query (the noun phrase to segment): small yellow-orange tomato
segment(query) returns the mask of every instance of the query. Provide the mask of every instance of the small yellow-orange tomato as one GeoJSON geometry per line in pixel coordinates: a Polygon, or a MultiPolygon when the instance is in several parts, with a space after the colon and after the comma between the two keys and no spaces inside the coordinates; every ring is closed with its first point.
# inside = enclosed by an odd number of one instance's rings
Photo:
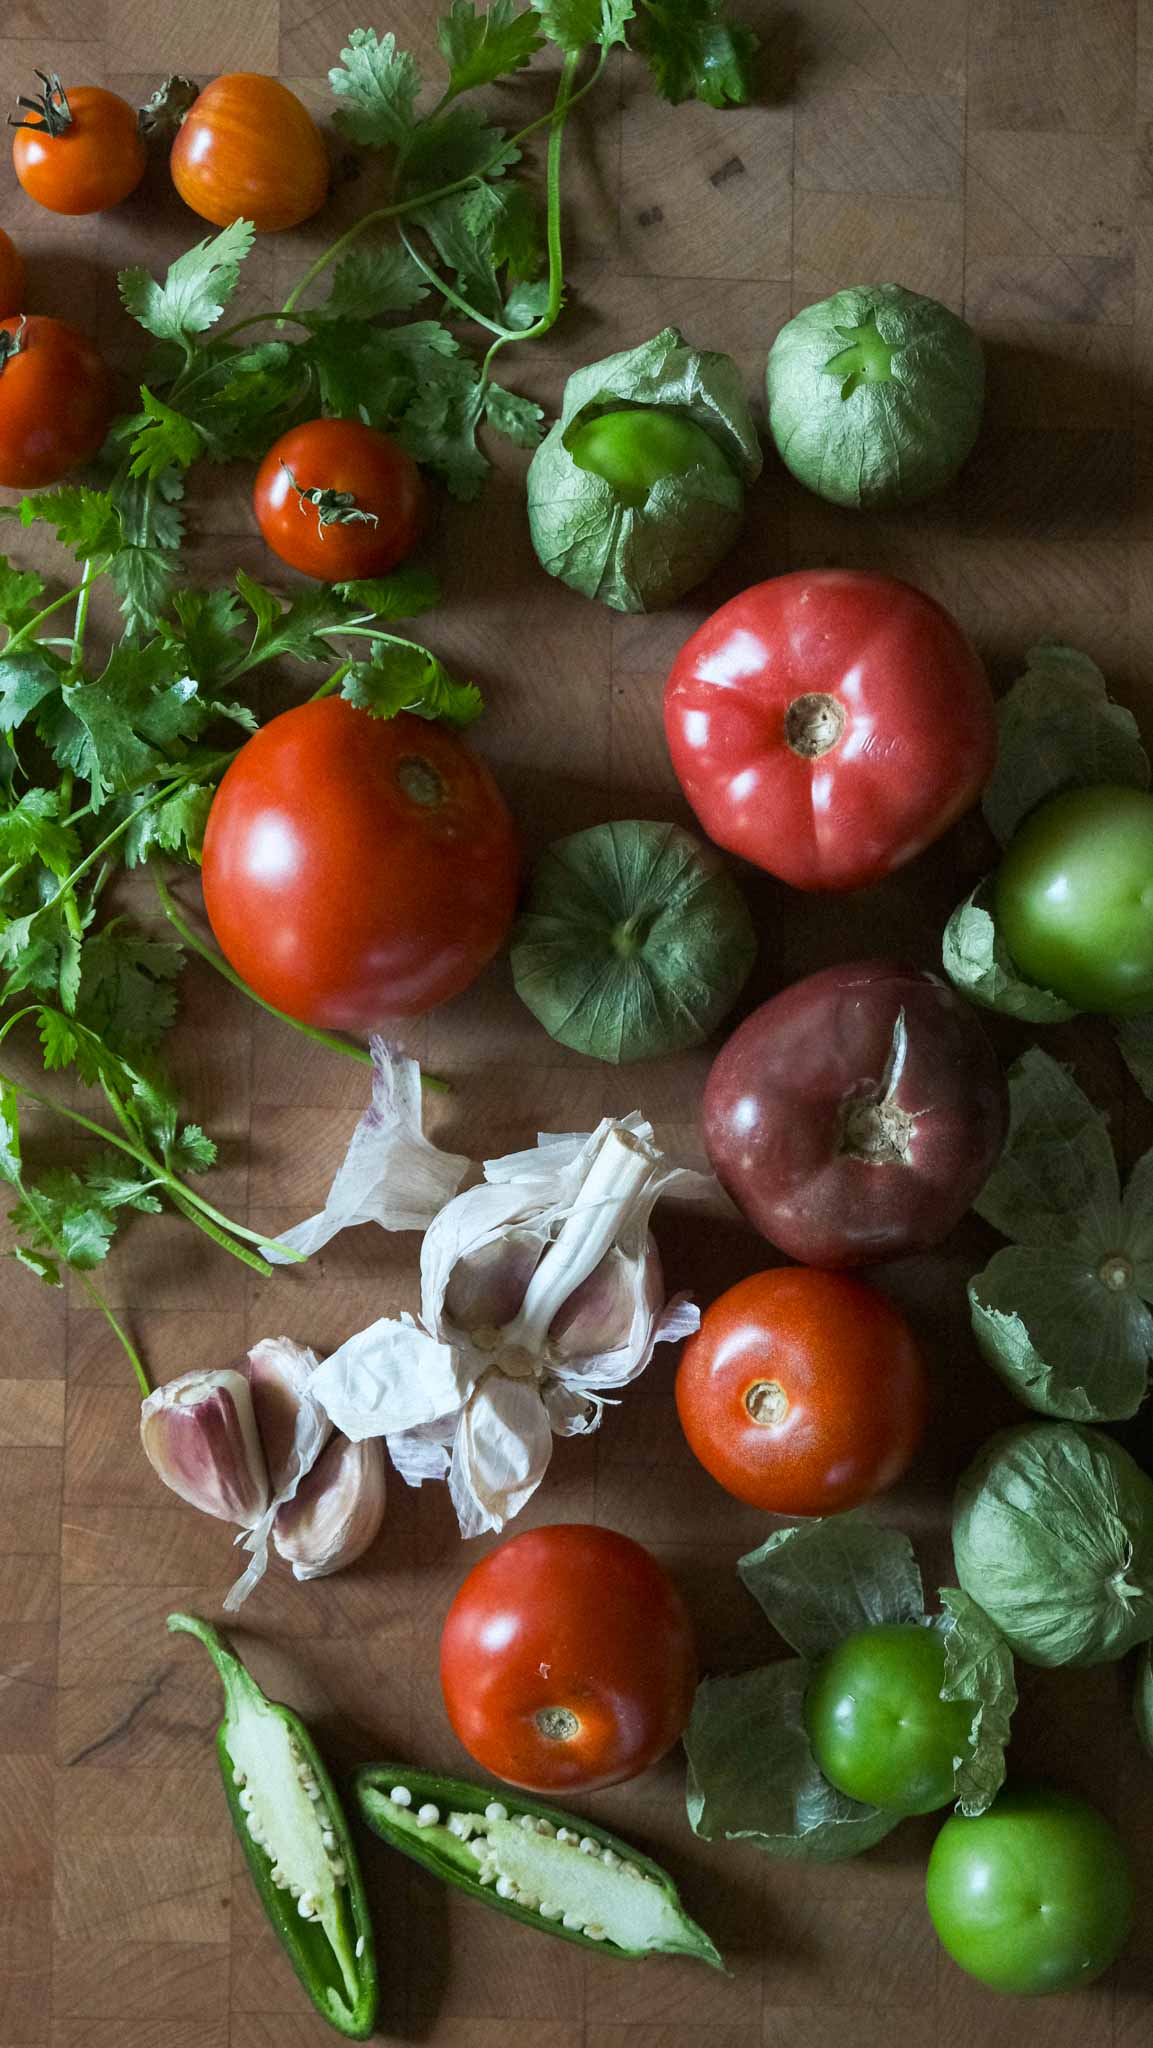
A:
{"type": "Polygon", "coordinates": [[[330,164],[321,134],[302,102],[277,80],[266,75],[240,72],[220,76],[202,91],[185,117],[172,148],[170,163],[173,180],[181,197],[201,218],[222,227],[241,217],[252,222],[259,233],[289,229],[314,215],[326,200],[330,164]]]}

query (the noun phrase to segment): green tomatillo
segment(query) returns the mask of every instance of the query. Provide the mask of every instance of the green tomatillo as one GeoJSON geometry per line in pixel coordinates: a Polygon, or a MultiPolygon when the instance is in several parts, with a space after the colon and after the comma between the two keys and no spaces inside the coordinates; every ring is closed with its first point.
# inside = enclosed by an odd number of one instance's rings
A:
{"type": "Polygon", "coordinates": [[[535,870],[528,906],[513,934],[512,965],[518,994],[553,1038],[574,1050],[616,1064],[673,1053],[703,1042],[734,1005],[755,959],[756,939],[750,914],[736,884],[716,852],[677,825],[645,821],[621,821],[597,826],[559,841],[545,852],[535,870]]]}
{"type": "Polygon", "coordinates": [[[672,603],[705,576],[734,542],[742,520],[745,489],[761,471],[761,451],[739,372],[730,357],[689,347],[675,328],[668,328],[644,344],[585,367],[568,378],[560,417],[532,459],[527,482],[529,526],[542,567],[574,589],[625,612],[642,612],[672,603]]]}
{"type": "Polygon", "coordinates": [[[779,331],[768,358],[767,385],[770,430],[782,460],[802,484],[820,496],[844,506],[878,508],[909,503],[930,495],[948,483],[969,454],[980,426],[984,395],[984,366],[980,343],[965,322],[941,303],[893,284],[849,288],[801,311],[779,331]]]}
{"type": "Polygon", "coordinates": [[[1153,1010],[1153,795],[1133,787],[1100,785],[1066,790],[1042,803],[1021,826],[1004,857],[996,881],[995,904],[999,930],[1016,966],[1028,977],[1081,1010],[1130,1015],[1153,1010]]]}
{"type": "Polygon", "coordinates": [[[955,1769],[972,1754],[975,1702],[941,1697],[947,1676],[944,1638],[939,1630],[912,1623],[883,1623],[844,1637],[820,1660],[805,1699],[805,1725],[819,1770],[834,1787],[853,1799],[904,1815],[927,1813],[952,1801],[956,1796],[955,1769]]]}

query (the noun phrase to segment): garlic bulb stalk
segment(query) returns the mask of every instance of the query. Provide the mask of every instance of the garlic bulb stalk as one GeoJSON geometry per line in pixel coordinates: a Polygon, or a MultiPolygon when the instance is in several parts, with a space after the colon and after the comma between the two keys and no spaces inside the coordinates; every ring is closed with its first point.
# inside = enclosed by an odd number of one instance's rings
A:
{"type": "Polygon", "coordinates": [[[587,1174],[575,1204],[532,1275],[520,1311],[503,1333],[502,1353],[523,1351],[536,1361],[546,1348],[550,1326],[578,1287],[595,1271],[625,1229],[634,1206],[645,1190],[662,1157],[651,1144],[618,1124],[609,1128],[587,1174]]]}

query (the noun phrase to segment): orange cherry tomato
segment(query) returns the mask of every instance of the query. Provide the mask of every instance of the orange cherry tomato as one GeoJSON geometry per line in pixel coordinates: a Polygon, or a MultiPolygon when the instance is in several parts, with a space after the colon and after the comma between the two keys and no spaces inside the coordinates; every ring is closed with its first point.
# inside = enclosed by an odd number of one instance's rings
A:
{"type": "Polygon", "coordinates": [[[506,938],[515,908],[519,862],[517,835],[503,797],[483,761],[449,728],[405,713],[385,721],[334,697],[299,706],[273,718],[245,743],[220,782],[205,831],[202,877],[205,906],[216,938],[227,959],[257,995],[303,1023],[356,1032],[376,1029],[392,1017],[420,1014],[457,994],[475,980],[506,938]]]}
{"type": "Polygon", "coordinates": [[[170,166],[176,190],[193,211],[219,227],[243,216],[260,232],[282,231],[305,221],[317,212],[327,197],[330,174],[328,155],[320,132],[301,100],[277,80],[262,74],[239,72],[220,76],[201,92],[184,118],[171,151],[170,166]]]}
{"type": "Polygon", "coordinates": [[[784,1267],[757,1273],[729,1289],[712,1304],[683,1353],[676,1384],[677,1409],[689,1446],[711,1476],[732,1495],[767,1512],[791,1516],[827,1515],[853,1507],[892,1485],[906,1468],[924,1431],[928,1386],[919,1348],[902,1314],[884,1297],[854,1276],[802,1267],[784,1267]]]}
{"type": "Polygon", "coordinates": [[[21,101],[27,109],[13,139],[13,163],[19,183],[35,202],[56,214],[83,215],[101,211],[121,203],[139,184],[147,163],[147,150],[138,132],[136,111],[121,97],[95,85],[64,88],[56,76],[41,74],[46,88],[36,101],[21,101]]]}
{"type": "Polygon", "coordinates": [[[673,1581],[645,1548],[617,1532],[589,1525],[554,1525],[525,1532],[505,1542],[470,1571],[448,1611],[441,1638],[441,1683],[449,1719],[463,1745],[481,1766],[510,1783],[535,1792],[587,1791],[632,1778],[668,1752],[688,1721],[698,1672],[694,1634],[688,1611],[673,1581]]]}
{"type": "Polygon", "coordinates": [[[18,315],[0,319],[0,486],[29,490],[52,485],[95,454],[107,433],[113,410],[112,383],[104,361],[89,338],[67,323],[49,317],[18,315]]]}
{"type": "Polygon", "coordinates": [[[355,420],[317,419],[290,430],[275,443],[262,462],[254,486],[254,511],[264,538],[277,555],[295,569],[319,579],[339,581],[383,575],[412,552],[424,523],[425,493],[420,471],[406,451],[386,435],[355,420]]]}
{"type": "Polygon", "coordinates": [[[21,312],[24,306],[26,279],[24,259],[21,253],[4,230],[0,228],[0,317],[21,312]]]}

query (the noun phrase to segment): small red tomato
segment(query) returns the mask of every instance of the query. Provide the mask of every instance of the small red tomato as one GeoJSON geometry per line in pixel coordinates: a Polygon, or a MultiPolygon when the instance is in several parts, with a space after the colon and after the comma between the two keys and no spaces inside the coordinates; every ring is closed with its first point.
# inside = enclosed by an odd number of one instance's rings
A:
{"type": "Polygon", "coordinates": [[[24,260],[21,253],[4,230],[0,228],[0,317],[21,312],[24,306],[26,277],[24,260]]]}
{"type": "Polygon", "coordinates": [[[530,1530],[503,1543],[469,1573],[448,1611],[441,1639],[441,1683],[450,1722],[465,1748],[483,1768],[531,1792],[588,1791],[634,1777],[666,1753],[682,1734],[691,1708],[698,1670],[692,1624],[678,1589],[649,1552],[622,1534],[590,1525],[556,1525],[530,1530]]]}
{"type": "Polygon", "coordinates": [[[972,1006],[934,976],[896,964],[868,960],[829,968],[792,985],[754,1011],[721,1048],[710,1073],[703,1103],[706,1147],[719,1179],[754,1227],[791,1257],[814,1266],[844,1266],[900,1256],[935,1245],[954,1227],[979,1192],[1003,1146],[1008,1123],[1008,1090],[996,1056],[972,1006]]]}
{"type": "Polygon", "coordinates": [[[0,320],[0,487],[29,490],[52,485],[95,454],[107,433],[113,410],[112,384],[102,357],[87,337],[67,323],[47,317],[19,315],[0,320]]]}
{"type": "Polygon", "coordinates": [[[769,1513],[790,1516],[820,1516],[852,1508],[893,1484],[907,1467],[924,1429],[928,1389],[921,1355],[904,1316],[880,1294],[850,1275],[801,1267],[783,1267],[755,1274],[731,1288],[713,1303],[683,1353],[676,1384],[677,1408],[687,1441],[701,1464],[731,1495],[769,1513]]]}
{"type": "Polygon", "coordinates": [[[246,742],[224,775],[212,804],[204,839],[202,880],[206,911],[223,954],[260,998],[306,1024],[354,1032],[371,1031],[394,1017],[420,1014],[467,988],[505,941],[515,907],[519,865],[517,835],[503,797],[483,761],[450,729],[405,713],[383,720],[334,697],[293,708],[270,721],[246,742]]]}
{"type": "Polygon", "coordinates": [[[116,206],[137,187],[146,169],[147,151],[138,131],[138,112],[119,96],[94,85],[64,88],[57,74],[40,74],[45,91],[35,100],[21,99],[20,106],[29,110],[18,124],[13,143],[13,162],[18,180],[30,197],[43,208],[64,215],[86,215],[116,206]]]}
{"type": "Polygon", "coordinates": [[[256,476],[253,499],[255,514],[265,541],[281,559],[302,573],[324,580],[341,581],[383,575],[412,552],[424,523],[425,493],[419,470],[407,452],[386,435],[355,420],[318,419],[289,430],[268,452],[256,476]]]}
{"type": "Polygon", "coordinates": [[[971,807],[991,773],[997,744],[994,704],[982,663],[958,625],[933,599],[903,582],[873,573],[828,568],[779,576],[748,589],[715,612],[681,648],[665,690],[665,724],[674,769],[697,816],[713,841],[803,890],[846,890],[874,883],[921,852],[971,807]]]}
{"type": "Polygon", "coordinates": [[[331,173],[323,138],[304,104],[277,79],[261,74],[240,72],[222,75],[201,91],[184,118],[171,150],[170,170],[178,193],[194,212],[219,227],[241,218],[251,221],[258,232],[284,231],[312,217],[325,202],[331,173]]]}

